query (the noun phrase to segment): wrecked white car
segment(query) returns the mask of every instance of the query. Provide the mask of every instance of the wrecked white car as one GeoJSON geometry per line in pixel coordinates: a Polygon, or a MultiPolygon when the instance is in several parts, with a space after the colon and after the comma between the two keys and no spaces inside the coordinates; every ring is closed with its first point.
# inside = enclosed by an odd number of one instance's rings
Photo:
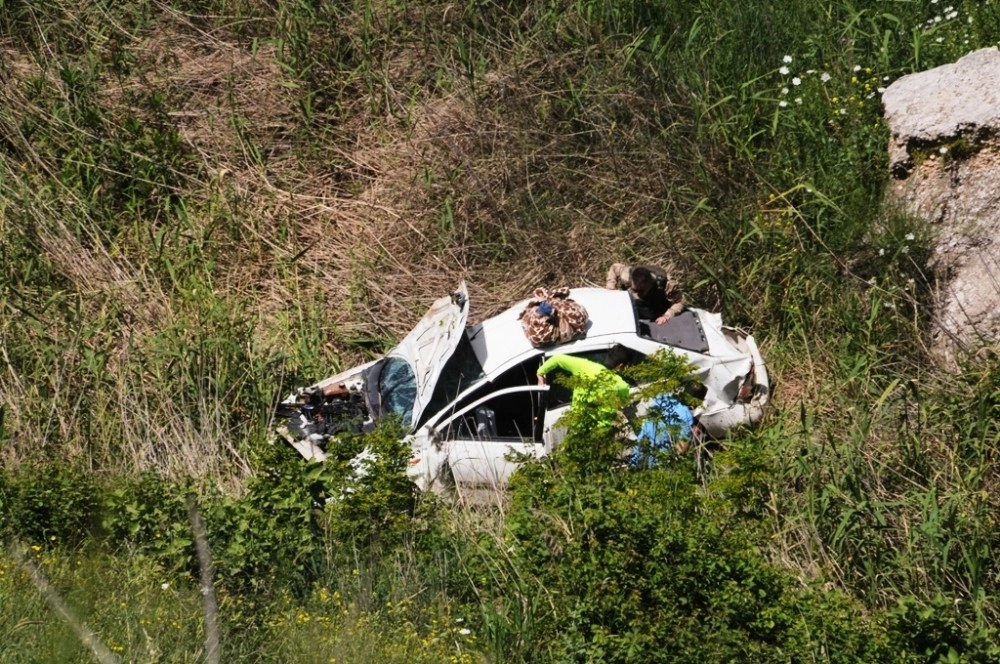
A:
{"type": "Polygon", "coordinates": [[[720,315],[692,308],[661,325],[638,319],[629,292],[592,287],[572,289],[569,296],[589,313],[584,335],[569,342],[541,348],[531,345],[518,320],[528,299],[493,317],[468,327],[469,297],[464,282],[458,291],[435,302],[413,331],[383,358],[342,372],[287,397],[279,410],[278,433],[306,459],[322,461],[340,434],[369,431],[380,418],[400,417],[413,451],[409,474],[422,491],[453,486],[460,491],[503,487],[516,468],[515,453],[543,457],[558,443],[563,430],[555,424],[569,407],[571,394],[563,387],[537,384],[536,370],[547,357],[560,352],[602,362],[610,347],[620,343],[640,356],[648,356],[666,347],[688,359],[705,388],[704,402],[693,413],[707,435],[719,438],[735,427],[757,423],[769,399],[768,374],[753,337],[738,329],[723,326],[720,315]]]}

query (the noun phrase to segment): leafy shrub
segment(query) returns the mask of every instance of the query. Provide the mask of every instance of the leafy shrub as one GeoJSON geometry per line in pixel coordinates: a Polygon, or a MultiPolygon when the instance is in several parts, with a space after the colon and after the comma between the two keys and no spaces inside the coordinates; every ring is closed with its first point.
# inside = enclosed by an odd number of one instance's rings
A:
{"type": "MultiPolygon", "coordinates": [[[[416,503],[415,487],[406,474],[412,452],[409,444],[402,440],[403,432],[400,427],[390,422],[382,425],[375,431],[363,437],[365,453],[356,473],[344,473],[347,482],[341,483],[339,495],[331,495],[324,517],[328,537],[334,540],[367,548],[383,549],[387,554],[400,543],[411,526],[411,519],[416,503]]],[[[357,462],[352,459],[347,466],[357,462]]]]}
{"type": "Polygon", "coordinates": [[[28,542],[49,543],[72,546],[79,544],[96,525],[95,518],[100,501],[101,489],[90,473],[68,463],[56,463],[44,466],[27,466],[13,473],[0,473],[0,540],[15,537],[28,542]]]}
{"type": "MultiPolygon", "coordinates": [[[[695,477],[693,459],[674,456],[653,470],[630,470],[606,452],[616,448],[619,460],[628,440],[614,437],[609,444],[607,428],[599,429],[571,409],[566,440],[549,458],[524,465],[514,477],[504,539],[487,554],[490,560],[507,560],[512,569],[531,578],[521,592],[536,588],[543,598],[524,619],[535,632],[534,642],[548,644],[537,656],[546,661],[617,662],[698,661],[772,661],[807,660],[825,653],[829,661],[876,661],[886,654],[884,630],[866,618],[860,606],[843,595],[805,588],[787,572],[771,564],[764,552],[765,536],[739,484],[755,489],[760,480],[756,472],[729,475],[724,493],[705,492],[695,477]],[[731,505],[729,495],[740,501],[731,505]]],[[[490,589],[496,602],[509,588],[498,586],[490,589]]],[[[681,381],[684,369],[679,366],[674,380],[681,381]]],[[[500,638],[500,647],[515,640],[500,638]]]]}
{"type": "Polygon", "coordinates": [[[103,494],[101,504],[101,536],[112,545],[133,552],[136,556],[153,558],[167,570],[187,569],[193,552],[191,528],[187,516],[187,498],[194,492],[152,474],[122,480],[103,494]]]}
{"type": "Polygon", "coordinates": [[[980,663],[1000,663],[1000,649],[997,628],[991,625],[982,625],[970,630],[956,612],[953,603],[943,595],[938,595],[928,604],[913,597],[902,597],[888,615],[896,650],[901,653],[912,653],[907,660],[915,662],[980,663]]]}

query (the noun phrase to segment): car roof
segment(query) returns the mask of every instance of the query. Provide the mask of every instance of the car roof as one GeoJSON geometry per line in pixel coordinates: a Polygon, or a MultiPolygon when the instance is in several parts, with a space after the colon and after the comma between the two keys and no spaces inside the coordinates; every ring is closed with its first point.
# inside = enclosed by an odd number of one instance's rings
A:
{"type": "MultiPolygon", "coordinates": [[[[533,355],[539,355],[557,350],[559,345],[539,349],[532,346],[521,326],[520,315],[531,298],[526,298],[505,311],[468,328],[467,336],[487,378],[492,379],[507,369],[533,355]]],[[[637,324],[631,298],[627,291],[592,287],[570,289],[570,297],[588,311],[586,339],[592,340],[599,337],[637,334],[637,324]]]]}

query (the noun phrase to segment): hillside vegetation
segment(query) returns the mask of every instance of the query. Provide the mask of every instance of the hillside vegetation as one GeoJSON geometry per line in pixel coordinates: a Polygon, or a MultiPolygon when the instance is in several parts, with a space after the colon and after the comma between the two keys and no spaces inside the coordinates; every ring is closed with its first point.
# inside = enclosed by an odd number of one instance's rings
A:
{"type": "Polygon", "coordinates": [[[260,0],[0,0],[0,539],[0,661],[507,662],[837,661],[1000,662],[998,443],[1000,439],[1000,358],[985,348],[954,373],[936,369],[927,351],[936,276],[925,268],[933,230],[883,207],[888,133],[881,115],[880,91],[901,75],[937,66],[1000,40],[1000,6],[993,2],[929,0],[551,0],[451,2],[260,0]],[[693,302],[754,333],[777,387],[763,425],[724,441],[703,473],[689,454],[642,473],[614,468],[621,441],[597,438],[583,418],[571,419],[565,448],[545,462],[526,465],[500,507],[474,508],[411,494],[405,451],[388,428],[349,444],[378,451],[377,468],[347,493],[349,451],[321,466],[307,464],[269,436],[274,404],[292,389],[377,355],[408,331],[432,301],[467,280],[475,319],[493,314],[541,287],[601,282],[610,262],[635,260],[672,266],[693,302]]]}

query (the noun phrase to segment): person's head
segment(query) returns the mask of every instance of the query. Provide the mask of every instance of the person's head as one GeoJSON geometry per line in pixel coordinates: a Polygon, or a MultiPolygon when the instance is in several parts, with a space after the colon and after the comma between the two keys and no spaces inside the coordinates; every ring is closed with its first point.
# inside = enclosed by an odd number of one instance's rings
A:
{"type": "Polygon", "coordinates": [[[648,295],[655,286],[655,281],[651,272],[648,268],[642,267],[636,267],[630,271],[630,288],[640,297],[644,297],[648,295]]]}
{"type": "Polygon", "coordinates": [[[629,349],[621,344],[615,344],[607,353],[604,363],[606,367],[613,370],[632,364],[634,353],[629,349]]]}

